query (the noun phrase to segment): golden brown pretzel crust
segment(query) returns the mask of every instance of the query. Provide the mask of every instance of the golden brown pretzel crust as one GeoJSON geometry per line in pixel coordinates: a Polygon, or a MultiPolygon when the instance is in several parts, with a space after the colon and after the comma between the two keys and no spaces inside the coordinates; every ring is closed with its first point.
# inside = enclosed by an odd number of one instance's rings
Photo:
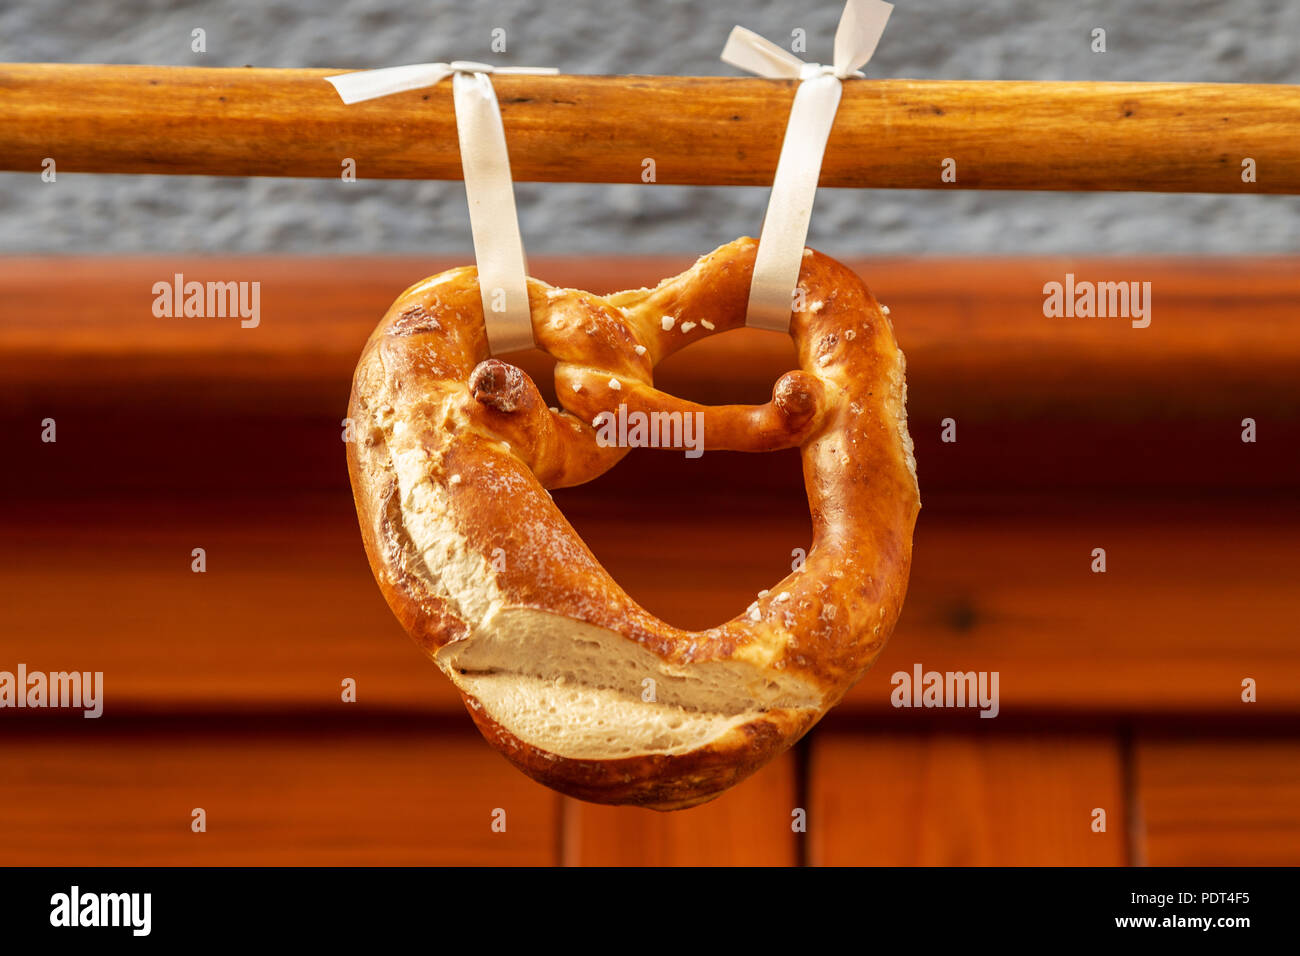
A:
{"type": "Polygon", "coordinates": [[[647,753],[612,759],[569,758],[523,742],[492,717],[441,657],[435,659],[460,687],[470,713],[486,738],[524,772],[565,793],[589,800],[673,809],[709,800],[790,746],[861,677],[888,639],[903,602],[919,500],[906,425],[903,362],[891,325],[862,281],[849,268],[821,254],[806,252],[799,281],[805,297],[790,326],[800,367],[777,381],[773,400],[762,406],[699,406],[657,391],[651,370],[663,357],[701,338],[743,326],[756,242],[744,237],[720,248],[657,287],[601,297],[528,280],[535,340],[557,359],[555,380],[562,411],[550,412],[530,378],[512,367],[488,358],[476,271],[465,267],[422,281],[399,297],[371,336],[358,363],[349,411],[358,439],[348,446],[349,468],[363,537],[374,574],[397,617],[428,654],[475,636],[476,621],[466,619],[465,598],[448,597],[439,568],[413,543],[395,469],[399,446],[417,449],[456,535],[456,559],[508,556],[483,584],[504,607],[540,610],[615,632],[674,668],[715,661],[742,661],[766,673],[797,678],[816,692],[816,705],[767,708],[713,740],[686,753],[647,753]],[[597,446],[592,421],[622,403],[630,410],[702,412],[704,448],[761,451],[800,446],[815,537],[804,564],[733,620],[703,631],[683,632],[639,607],[607,574],[543,490],[586,482],[614,465],[628,449],[597,446]]]}

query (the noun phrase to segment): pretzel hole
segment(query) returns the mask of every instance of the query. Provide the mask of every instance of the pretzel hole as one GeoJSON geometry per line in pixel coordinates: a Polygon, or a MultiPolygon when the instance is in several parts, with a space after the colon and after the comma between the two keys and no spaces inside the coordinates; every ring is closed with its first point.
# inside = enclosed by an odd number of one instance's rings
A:
{"type": "Polygon", "coordinates": [[[799,366],[793,341],[789,335],[756,329],[741,328],[710,335],[667,357],[654,369],[656,387],[685,400],[708,405],[746,404],[761,405],[770,400],[774,383],[785,373],[799,366]],[[744,355],[744,360],[737,363],[737,355],[744,355]]]}
{"type": "Polygon", "coordinates": [[[552,491],[554,501],[597,558],[635,601],[668,623],[691,631],[710,627],[744,612],[759,592],[791,573],[794,549],[810,549],[812,530],[798,448],[760,454],[711,451],[694,460],[659,449],[635,449],[599,478],[580,486],[552,491]]]}

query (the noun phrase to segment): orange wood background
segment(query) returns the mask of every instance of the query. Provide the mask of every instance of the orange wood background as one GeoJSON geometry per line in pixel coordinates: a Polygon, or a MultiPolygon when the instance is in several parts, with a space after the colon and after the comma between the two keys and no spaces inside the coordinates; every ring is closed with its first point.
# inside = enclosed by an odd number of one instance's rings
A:
{"type": "MultiPolygon", "coordinates": [[[[0,670],[103,670],[106,716],[0,709],[0,863],[963,864],[1300,864],[1300,322],[1300,260],[879,259],[854,263],[890,310],[908,359],[910,412],[924,499],[908,601],[893,640],[871,672],[797,749],[712,805],[671,815],[566,801],[521,776],[480,741],[448,685],[392,620],[369,574],[352,511],[340,436],[352,366],[371,327],[401,289],[451,259],[0,259],[0,581],[0,670]],[[1069,271],[1082,279],[1152,281],[1153,323],[1140,331],[1117,319],[1044,319],[1041,286],[1069,271]],[[919,662],[928,670],[998,670],[1001,714],[891,708],[889,675],[919,662]],[[261,326],[242,330],[235,319],[155,319],[151,286],[179,272],[192,279],[261,281],[261,326]],[[1108,573],[1090,572],[1092,548],[1107,549],[1108,573]],[[1259,441],[1240,442],[1242,418],[1257,419],[1259,441]],[[207,549],[207,573],[189,571],[193,547],[207,549]],[[958,442],[938,441],[944,417],[957,420],[958,442]],[[57,420],[58,443],[39,441],[43,418],[57,420]],[[356,679],[358,702],[342,703],[339,683],[356,679]],[[1258,702],[1241,702],[1244,677],[1258,681],[1258,702]],[[191,811],[202,807],[208,832],[191,832],[191,811]],[[1091,830],[1094,810],[1106,810],[1106,832],[1091,830]]],[[[597,482],[555,496],[595,552],[638,600],[673,623],[700,628],[731,616],[782,575],[810,533],[797,457],[638,451],[597,482]]],[[[659,384],[698,401],[761,401],[793,358],[787,341],[763,333],[734,332],[675,356],[661,367],[659,384]]],[[[690,264],[683,258],[538,260],[533,271],[550,282],[602,291],[649,284],[690,264]]],[[[546,389],[544,356],[524,361],[546,389]]]]}

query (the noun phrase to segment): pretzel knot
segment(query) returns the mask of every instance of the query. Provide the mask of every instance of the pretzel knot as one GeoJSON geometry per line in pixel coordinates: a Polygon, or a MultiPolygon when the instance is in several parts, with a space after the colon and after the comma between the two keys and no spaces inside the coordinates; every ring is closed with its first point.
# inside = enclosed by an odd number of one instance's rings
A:
{"type": "Polygon", "coordinates": [[[488,355],[475,269],[456,269],[425,280],[399,296],[366,344],[355,375],[349,412],[359,438],[348,446],[349,468],[365,547],[378,583],[399,620],[456,686],[484,737],[523,771],[557,790],[587,800],[675,810],[711,799],[790,746],[845,694],[878,655],[897,620],[906,585],[919,498],[905,412],[904,362],[888,319],[860,279],[845,265],[806,251],[790,330],[800,367],[780,377],[765,405],[702,406],[656,390],[652,368],[666,356],[704,337],[743,326],[756,243],[745,237],[720,248],[656,287],[601,296],[528,280],[536,345],[554,356],[558,408],[549,408],[526,373],[488,355]],[[815,537],[803,563],[729,622],[695,633],[675,628],[641,608],[609,576],[550,499],[545,489],[581,484],[613,466],[635,443],[628,422],[708,450],[768,451],[800,446],[815,537]]]}

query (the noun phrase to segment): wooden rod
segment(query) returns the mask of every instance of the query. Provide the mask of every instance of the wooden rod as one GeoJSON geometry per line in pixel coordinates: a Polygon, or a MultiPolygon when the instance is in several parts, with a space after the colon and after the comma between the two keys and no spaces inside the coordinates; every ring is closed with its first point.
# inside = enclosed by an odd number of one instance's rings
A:
{"type": "MultiPolygon", "coordinates": [[[[824,162],[823,187],[1300,193],[1300,86],[1162,83],[898,81],[848,81],[824,162]],[[945,159],[954,161],[956,182],[942,180],[945,159]],[[1253,160],[1255,182],[1242,180],[1246,160],[1253,160]]],[[[0,64],[0,169],[40,173],[44,159],[53,158],[58,172],[160,173],[247,176],[340,177],[346,159],[355,160],[357,178],[461,178],[450,83],[346,107],[323,78],[342,70],[21,64],[0,64]]],[[[659,184],[770,185],[796,83],[754,78],[502,75],[494,77],[517,181],[641,182],[649,158],[659,184]]]]}

